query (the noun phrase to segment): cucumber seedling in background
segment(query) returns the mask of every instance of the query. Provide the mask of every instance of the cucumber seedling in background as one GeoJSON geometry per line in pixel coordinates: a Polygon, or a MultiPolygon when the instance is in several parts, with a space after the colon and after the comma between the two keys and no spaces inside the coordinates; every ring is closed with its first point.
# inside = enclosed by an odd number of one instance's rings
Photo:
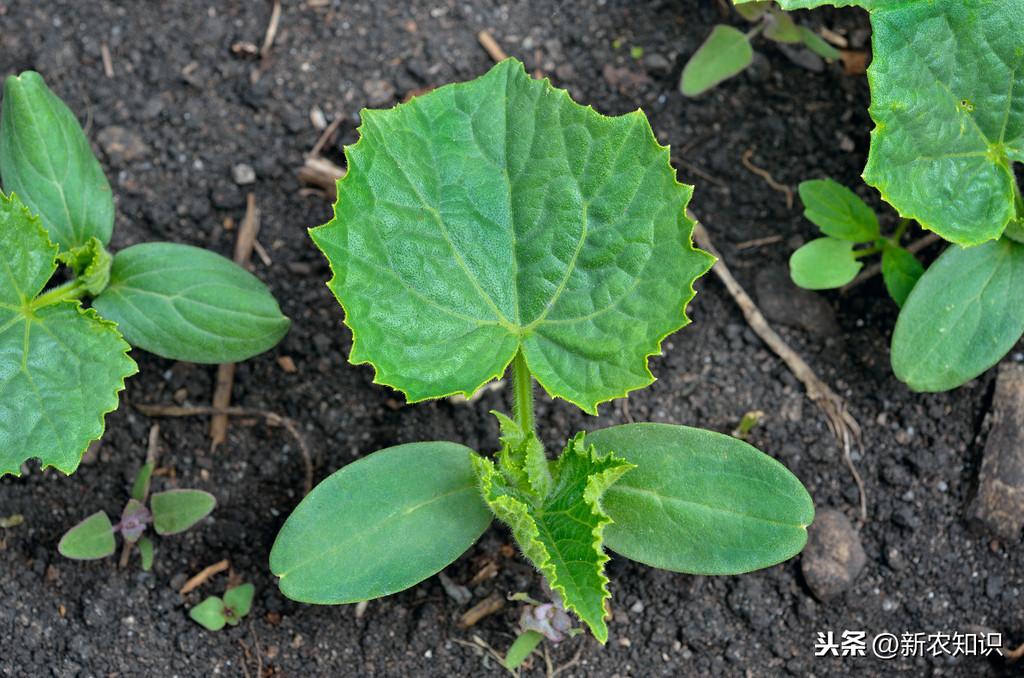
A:
{"type": "Polygon", "coordinates": [[[150,483],[153,470],[152,464],[144,464],[136,476],[130,498],[123,509],[120,520],[115,526],[106,512],[101,510],[91,515],[65,533],[58,545],[58,551],[65,557],[78,560],[100,559],[111,555],[116,551],[115,535],[119,533],[129,547],[138,545],[143,570],[151,570],[155,548],[150,538],[144,535],[151,524],[157,535],[171,535],[186,531],[211,513],[217,503],[214,496],[204,491],[191,489],[173,489],[149,495],[150,483]]]}
{"type": "Polygon", "coordinates": [[[630,424],[574,435],[554,461],[548,459],[534,424],[535,380],[549,394],[596,416],[598,405],[653,382],[647,357],[659,354],[662,340],[688,323],[684,309],[714,259],[691,245],[693,224],[684,213],[693,189],[677,182],[667,148],[658,144],[643,112],[608,118],[573,102],[565,91],[529,77],[520,62],[509,58],[472,82],[448,85],[388,111],[364,110],[358,143],[345,149],[349,171],[339,183],[334,220],[310,232],[334,271],[329,286],[342,304],[354,338],[350,361],[375,367],[375,381],[403,391],[410,403],[474,391],[511,371],[513,417],[497,413],[502,447],[492,459],[454,442],[417,442],[379,450],[324,479],[288,517],[272,549],[270,563],[284,595],[302,602],[339,605],[398,593],[440,571],[470,547],[496,516],[509,526],[522,553],[536,566],[561,604],[605,643],[609,596],[605,547],[657,568],[699,574],[737,574],[780,563],[802,550],[814,510],[807,491],[783,465],[740,440],[713,432],[666,424],[630,424]]]}
{"type": "Polygon", "coordinates": [[[189,616],[195,621],[210,631],[219,631],[226,625],[235,626],[248,614],[251,608],[254,595],[254,584],[243,584],[228,589],[222,598],[215,596],[208,597],[189,611],[189,616]]]}
{"type": "Polygon", "coordinates": [[[778,0],[784,9],[856,5],[869,10],[873,34],[873,61],[867,72],[872,100],[869,113],[876,124],[863,177],[901,215],[952,243],[920,278],[903,304],[892,338],[891,363],[896,376],[916,391],[949,391],[982,373],[1006,355],[1024,333],[1024,203],[1013,165],[1024,160],[1024,31],[1024,2],[996,0],[834,0],[778,0]]]}
{"type": "Polygon", "coordinates": [[[114,221],[114,205],[109,184],[75,116],[34,71],[6,79],[0,123],[0,174],[7,195],[0,194],[0,248],[7,264],[0,272],[0,441],[0,474],[19,474],[22,463],[33,457],[70,475],[76,470],[89,443],[103,435],[105,414],[116,409],[125,379],[138,371],[128,352],[133,345],[166,358],[201,363],[237,362],[266,351],[280,341],[290,324],[266,286],[253,275],[220,255],[195,247],[169,243],[136,244],[112,255],[107,249],[114,221]],[[60,264],[71,280],[47,287],[60,264]],[[91,298],[91,309],[81,305],[91,298]]]}
{"type": "Polygon", "coordinates": [[[744,32],[727,25],[716,25],[709,36],[688,61],[683,70],[680,83],[681,93],[691,97],[700,95],[726,80],[737,75],[750,66],[753,60],[752,40],[759,34],[775,42],[787,44],[802,44],[816,54],[828,60],[837,60],[840,56],[839,52],[809,28],[797,24],[790,15],[770,1],[737,4],[735,9],[745,19],[755,25],[750,31],[744,32]]]}
{"type": "Polygon", "coordinates": [[[838,288],[852,281],[863,266],[862,259],[880,253],[883,280],[890,295],[899,306],[903,305],[924,269],[914,255],[901,246],[900,241],[911,221],[904,218],[890,236],[882,236],[876,213],[850,189],[830,179],[803,181],[798,188],[806,218],[817,225],[824,236],[807,243],[795,251],[790,259],[791,277],[798,286],[813,290],[838,288]],[[867,245],[855,249],[856,244],[867,245]]]}

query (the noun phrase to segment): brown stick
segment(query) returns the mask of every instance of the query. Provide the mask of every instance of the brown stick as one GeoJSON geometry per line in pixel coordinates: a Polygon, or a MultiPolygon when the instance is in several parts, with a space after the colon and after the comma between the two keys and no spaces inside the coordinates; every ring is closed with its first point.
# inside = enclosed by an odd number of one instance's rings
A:
{"type": "Polygon", "coordinates": [[[111,55],[109,48],[106,42],[101,42],[100,48],[101,50],[101,56],[104,73],[107,78],[114,78],[114,73],[111,55]]]}
{"type": "Polygon", "coordinates": [[[458,624],[460,628],[468,628],[473,626],[486,617],[491,615],[503,609],[506,603],[505,597],[497,593],[492,594],[468,610],[462,615],[458,624]]]}
{"type": "MultiPolygon", "coordinates": [[[[840,293],[844,294],[881,272],[881,263],[876,263],[865,268],[850,282],[840,288],[840,293]]],[[[939,241],[940,237],[934,233],[929,233],[923,237],[909,244],[905,249],[912,253],[916,253],[925,248],[939,241]]]]}
{"type": "Polygon", "coordinates": [[[307,156],[311,158],[316,158],[335,134],[338,128],[344,121],[346,117],[343,113],[339,113],[335,119],[324,129],[307,156]]]}
{"type": "Polygon", "coordinates": [[[228,558],[208,566],[186,581],[186,582],[179,591],[180,595],[185,595],[196,589],[215,575],[228,569],[230,565],[228,558]]]}
{"type": "Polygon", "coordinates": [[[712,269],[740,308],[753,331],[784,361],[789,369],[804,385],[808,396],[824,413],[829,427],[843,450],[843,460],[850,471],[858,488],[860,500],[860,518],[863,523],[867,518],[867,506],[864,484],[850,456],[851,444],[855,443],[863,450],[860,425],[847,410],[843,399],[818,377],[806,362],[788,346],[769,324],[754,302],[732,275],[703,225],[697,222],[694,227],[694,239],[699,246],[718,258],[712,269]]]}
{"type": "Polygon", "coordinates": [[[500,62],[509,57],[499,44],[487,30],[482,30],[477,34],[478,41],[492,59],[496,62],[500,62]]]}
{"type": "Polygon", "coordinates": [[[298,172],[298,177],[301,183],[315,185],[332,202],[336,200],[336,182],[345,175],[345,169],[326,159],[319,157],[307,157],[303,165],[298,172]]]}
{"type": "Polygon", "coordinates": [[[218,415],[260,417],[273,426],[281,426],[289,432],[299,447],[305,465],[305,475],[304,494],[308,494],[312,490],[313,472],[312,456],[310,450],[295,421],[287,417],[270,411],[238,407],[227,407],[221,408],[200,406],[190,407],[153,404],[133,404],[135,408],[145,415],[152,417],[181,417],[218,415]]]}
{"type": "MultiPolygon", "coordinates": [[[[246,267],[253,251],[260,225],[259,210],[256,206],[255,195],[250,192],[247,197],[247,208],[236,240],[233,259],[239,266],[246,267]]],[[[215,388],[212,400],[213,407],[223,409],[230,405],[236,366],[233,362],[218,365],[215,388]]],[[[226,439],[229,420],[226,415],[216,415],[211,418],[209,429],[211,444],[211,452],[215,451],[226,439]]]]}
{"type": "Polygon", "coordinates": [[[786,200],[787,208],[792,208],[794,199],[792,189],[788,186],[779,182],[766,170],[754,164],[751,159],[756,149],[750,148],[745,151],[741,157],[741,162],[747,170],[761,177],[774,190],[783,194],[786,200]]]}

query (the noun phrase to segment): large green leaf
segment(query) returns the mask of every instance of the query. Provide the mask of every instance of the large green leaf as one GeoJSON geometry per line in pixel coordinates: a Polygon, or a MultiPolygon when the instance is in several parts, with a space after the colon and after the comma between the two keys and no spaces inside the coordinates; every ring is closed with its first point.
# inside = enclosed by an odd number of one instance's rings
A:
{"type": "Polygon", "coordinates": [[[826,2],[819,0],[779,0],[784,8],[791,9],[833,4],[839,6],[855,4],[870,10],[873,33],[873,58],[868,74],[872,95],[870,113],[876,124],[864,176],[902,216],[914,219],[953,243],[971,245],[998,238],[1015,214],[1013,162],[1024,161],[1024,31],[1024,3],[1014,0],[870,0],[826,2]]]}
{"type": "Polygon", "coordinates": [[[799,553],[808,538],[806,529],[815,516],[811,498],[797,478],[780,463],[738,439],[713,432],[674,425],[646,423],[611,427],[586,434],[586,442],[604,453],[615,453],[637,467],[608,489],[603,506],[613,522],[604,533],[607,547],[629,558],[659,568],[688,573],[717,575],[742,573],[777,564],[799,553]]]}
{"type": "Polygon", "coordinates": [[[681,92],[687,96],[696,96],[712,88],[723,81],[736,75],[749,66],[753,58],[753,51],[747,36],[739,30],[727,25],[716,25],[709,36],[685,65],[680,82],[681,92]]]}
{"type": "Polygon", "coordinates": [[[132,344],[166,358],[201,363],[238,362],[263,352],[277,344],[287,331],[290,323],[265,285],[248,271],[214,252],[191,246],[169,243],[145,243],[122,250],[115,255],[108,285],[92,304],[106,318],[116,321],[120,329],[132,344]]]}
{"type": "Polygon", "coordinates": [[[940,391],[952,389],[979,375],[1000,360],[1024,334],[1024,245],[1005,239],[970,248],[950,247],[935,261],[917,282],[901,310],[892,338],[891,361],[894,372],[899,379],[916,391],[940,391]]]}
{"type": "Polygon", "coordinates": [[[36,297],[55,271],[58,248],[51,244],[40,223],[17,198],[0,195],[0,251],[4,260],[0,270],[0,474],[19,474],[23,461],[38,456],[44,467],[53,466],[68,474],[75,471],[89,443],[103,435],[105,414],[116,409],[125,378],[137,372],[136,364],[126,354],[130,348],[111,323],[103,320],[92,310],[82,309],[77,301],[48,302],[36,297]]]}
{"type": "Polygon", "coordinates": [[[65,557],[73,559],[86,560],[103,558],[115,553],[116,545],[113,526],[107,514],[101,510],[91,515],[70,529],[61,539],[58,545],[58,552],[65,557]]]}
{"type": "Polygon", "coordinates": [[[53,240],[64,250],[87,244],[92,236],[105,244],[109,242],[113,226],[114,206],[110,186],[75,116],[47,86],[38,73],[27,71],[18,76],[9,76],[5,82],[0,131],[0,173],[6,193],[15,192],[34,213],[38,214],[53,240]]]}
{"type": "Polygon", "coordinates": [[[217,504],[214,495],[204,491],[191,489],[175,489],[154,494],[150,501],[154,528],[158,535],[166,535],[179,533],[187,530],[211,513],[217,504]]]}
{"type": "Polygon", "coordinates": [[[541,572],[552,589],[560,595],[566,610],[573,612],[589,627],[596,638],[603,643],[607,641],[606,602],[610,597],[603,566],[609,559],[602,547],[602,535],[610,520],[603,510],[600,501],[606,490],[632,466],[622,459],[610,454],[598,455],[592,447],[584,446],[581,434],[571,441],[551,468],[552,483],[546,495],[539,495],[517,477],[485,458],[475,456],[474,460],[484,498],[497,516],[511,528],[516,541],[526,556],[541,572]]]}
{"type": "Polygon", "coordinates": [[[385,596],[410,587],[436,573],[455,560],[475,542],[491,522],[493,516],[481,499],[470,459],[476,453],[462,445],[446,442],[426,442],[401,445],[378,451],[335,472],[311,491],[291,514],[278,535],[270,555],[270,566],[285,596],[302,602],[324,604],[350,603],[385,596]]]}
{"type": "Polygon", "coordinates": [[[598,404],[652,383],[646,357],[659,353],[661,340],[688,322],[683,309],[693,295],[692,281],[708,269],[713,259],[691,246],[692,223],[684,213],[692,188],[677,183],[667,148],[659,146],[642,112],[611,118],[573,103],[566,93],[529,77],[519,62],[507,59],[473,82],[446,86],[387,111],[364,111],[359,143],[346,149],[348,172],[339,183],[334,220],[310,233],[330,262],[334,275],[329,285],[343,306],[354,335],[351,362],[373,364],[377,381],[403,391],[411,402],[473,391],[501,374],[520,349],[530,370],[550,395],[564,398],[593,414],[598,404]]]}

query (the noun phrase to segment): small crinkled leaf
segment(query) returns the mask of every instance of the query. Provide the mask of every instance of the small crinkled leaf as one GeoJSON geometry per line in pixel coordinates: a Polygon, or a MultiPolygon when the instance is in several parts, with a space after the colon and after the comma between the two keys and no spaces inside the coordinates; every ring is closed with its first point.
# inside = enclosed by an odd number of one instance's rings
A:
{"type": "Polygon", "coordinates": [[[154,546],[152,540],[149,538],[144,536],[139,540],[137,545],[139,550],[141,562],[141,566],[143,570],[148,572],[152,569],[154,554],[154,546]]]}
{"type": "Polygon", "coordinates": [[[176,534],[185,531],[210,514],[216,506],[216,498],[211,494],[202,490],[186,489],[177,489],[156,493],[152,496],[150,502],[154,528],[157,534],[164,535],[176,534]]]}
{"type": "Polygon", "coordinates": [[[226,591],[223,597],[223,601],[226,607],[230,608],[233,618],[232,622],[236,624],[250,612],[255,590],[254,584],[248,583],[232,588],[226,591]]]}
{"type": "Polygon", "coordinates": [[[979,375],[1000,360],[1022,336],[1024,327],[1024,245],[1004,239],[969,248],[950,247],[933,263],[917,282],[901,310],[892,337],[891,360],[894,374],[915,391],[942,391],[954,388],[979,375]]]}
{"type": "Polygon", "coordinates": [[[58,261],[71,269],[76,279],[80,280],[90,296],[95,296],[101,293],[108,284],[113,257],[96,237],[91,237],[87,243],[62,252],[58,256],[58,261]]]}
{"type": "Polygon", "coordinates": [[[84,560],[104,558],[114,553],[116,548],[113,526],[107,514],[102,510],[93,514],[70,529],[61,539],[58,545],[58,552],[67,558],[84,560]]]}
{"type": "Polygon", "coordinates": [[[686,573],[714,575],[738,574],[774,565],[799,554],[807,539],[807,526],[813,521],[814,509],[811,498],[798,479],[779,462],[739,439],[714,432],[674,425],[646,423],[611,427],[586,434],[586,441],[604,453],[614,452],[636,466],[605,493],[604,508],[613,521],[604,534],[606,546],[626,557],[659,568],[686,573]]]}
{"type": "Polygon", "coordinates": [[[40,223],[14,195],[9,198],[0,194],[0,248],[6,265],[0,269],[0,476],[9,473],[19,475],[22,462],[37,456],[44,467],[54,466],[68,475],[74,472],[90,442],[103,435],[105,414],[115,409],[126,378],[138,370],[133,360],[126,355],[130,348],[113,325],[73,300],[45,305],[33,301],[56,270],[57,247],[51,244],[40,223]]]}
{"type": "Polygon", "coordinates": [[[684,214],[692,189],[677,182],[667,148],[659,146],[642,112],[609,118],[573,102],[565,91],[529,77],[518,61],[505,60],[474,81],[442,87],[388,111],[364,111],[358,144],[346,148],[348,172],[339,183],[334,220],[310,233],[329,261],[334,275],[328,284],[345,309],[354,338],[350,361],[374,365],[377,381],[403,391],[411,402],[473,391],[502,374],[520,349],[530,370],[547,392],[595,414],[597,405],[653,382],[646,358],[659,353],[662,339],[689,322],[683,309],[694,294],[692,282],[709,268],[712,258],[691,245],[692,223],[684,214]]]}
{"type": "Polygon", "coordinates": [[[795,251],[791,256],[789,261],[791,277],[795,284],[806,289],[815,290],[837,288],[851,281],[856,275],[863,264],[854,257],[852,242],[829,237],[825,237],[810,241],[795,251]]]}
{"type": "Polygon", "coordinates": [[[582,436],[576,436],[552,465],[553,484],[547,497],[538,497],[501,472],[499,466],[481,456],[473,459],[484,498],[497,516],[510,527],[517,542],[524,554],[541,572],[551,588],[559,594],[565,607],[583,621],[602,644],[607,641],[606,602],[610,597],[603,565],[609,560],[603,548],[602,534],[610,520],[600,506],[604,491],[633,466],[612,454],[598,455],[594,449],[583,445],[582,436]]]}
{"type": "Polygon", "coordinates": [[[442,570],[473,545],[491,522],[493,517],[480,496],[470,459],[477,455],[467,447],[450,442],[426,442],[401,445],[381,450],[340,469],[317,485],[294,510],[281,529],[270,553],[270,566],[284,595],[304,603],[339,604],[372,599],[405,590],[442,570]]]}
{"type": "Polygon", "coordinates": [[[39,73],[27,71],[17,76],[9,76],[5,83],[2,111],[0,115],[0,171],[5,192],[17,194],[34,213],[39,215],[51,238],[64,250],[86,244],[92,236],[104,244],[110,241],[114,216],[114,206],[110,187],[82,129],[73,113],[47,86],[39,73]]]}
{"type": "Polygon", "coordinates": [[[804,207],[804,216],[810,221],[818,226],[823,233],[831,237],[856,243],[871,241],[879,237],[880,233],[879,224],[875,212],[867,205],[850,189],[831,179],[802,181],[797,189],[804,207]]]}
{"type": "Polygon", "coordinates": [[[913,254],[905,249],[887,243],[883,249],[881,264],[881,271],[885,285],[890,295],[898,306],[902,307],[914,286],[924,272],[924,267],[913,254]]]}
{"type": "Polygon", "coordinates": [[[227,622],[227,616],[224,607],[224,601],[220,598],[216,596],[210,596],[197,605],[190,609],[189,614],[190,618],[205,628],[211,631],[218,631],[224,628],[227,622]]]}
{"type": "Polygon", "coordinates": [[[139,539],[147,527],[151,516],[149,510],[138,500],[132,498],[127,502],[123,511],[119,525],[119,530],[122,536],[126,541],[134,543],[139,539]]]}
{"type": "Polygon", "coordinates": [[[187,245],[157,242],[135,245],[117,253],[114,258],[109,284],[92,305],[106,318],[117,322],[120,329],[131,344],[166,358],[201,363],[221,363],[242,361],[270,349],[283,338],[290,324],[265,284],[235,263],[211,251],[187,245]]]}
{"type": "Polygon", "coordinates": [[[709,36],[687,63],[683,70],[680,83],[681,92],[687,96],[693,97],[703,93],[746,69],[753,60],[753,51],[747,36],[739,30],[727,25],[716,25],[709,36]]]}
{"type": "Polygon", "coordinates": [[[524,431],[519,424],[500,412],[492,411],[493,415],[499,420],[502,448],[498,454],[499,464],[503,473],[510,476],[518,486],[526,488],[537,497],[545,497],[550,492],[552,481],[550,469],[543,445],[532,431],[524,431]]]}

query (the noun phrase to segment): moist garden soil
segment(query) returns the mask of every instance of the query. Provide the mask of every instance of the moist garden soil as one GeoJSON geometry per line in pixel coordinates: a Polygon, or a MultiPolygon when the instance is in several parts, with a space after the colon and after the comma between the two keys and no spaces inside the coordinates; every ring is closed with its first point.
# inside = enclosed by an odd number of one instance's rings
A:
{"type": "MultiPolygon", "coordinates": [[[[269,264],[254,256],[253,271],[270,286],[295,324],[279,347],[238,367],[233,402],[294,418],[312,447],[315,480],[379,448],[418,440],[451,439],[485,452],[498,446],[492,409],[509,410],[507,389],[489,392],[470,405],[442,401],[406,407],[399,394],[373,384],[371,368],[346,364],[351,337],[325,284],[329,268],[304,231],[331,218],[329,201],[302,191],[295,172],[319,135],[310,112],[318,107],[329,121],[342,114],[339,143],[354,143],[360,108],[391,106],[413,92],[482,74],[493,63],[476,39],[487,28],[507,51],[604,114],[644,108],[661,142],[671,144],[681,179],[697,186],[692,204],[739,280],[758,299],[787,341],[845,398],[864,430],[864,454],[854,457],[866,484],[869,514],[860,534],[869,563],[850,589],[827,603],[816,602],[801,575],[799,559],[743,577],[711,578],[661,572],[616,557],[611,563],[614,620],[607,647],[580,636],[551,650],[551,662],[568,676],[793,675],[984,675],[1005,672],[1002,662],[959,658],[815,658],[817,632],[963,632],[979,626],[1002,632],[1008,646],[1024,640],[1021,547],[971,530],[963,517],[980,460],[993,384],[991,373],[949,394],[916,395],[895,380],[888,367],[888,341],[897,311],[877,279],[845,295],[798,293],[786,284],[785,263],[794,247],[815,234],[799,207],[742,164],[743,155],[787,186],[826,175],[852,186],[877,206],[877,197],[858,180],[869,145],[868,83],[832,63],[818,73],[796,64],[774,44],[758,41],[753,68],[695,101],[677,93],[679,70],[717,21],[742,25],[717,2],[682,1],[286,1],[274,45],[263,62],[235,43],[261,44],[271,11],[271,2],[153,2],[0,0],[0,73],[38,69],[86,124],[117,197],[114,249],[149,240],[177,240],[230,255],[249,191],[256,193],[269,264]],[[244,183],[240,163],[253,168],[256,183],[244,183]],[[109,50],[112,78],[104,74],[103,47],[109,50]]],[[[90,512],[119,512],[145,451],[151,420],[132,403],[209,404],[217,368],[176,363],[135,351],[141,372],[130,380],[97,454],[70,479],[32,464],[25,477],[0,480],[0,516],[23,513],[25,524],[0,532],[0,674],[14,676],[255,676],[458,676],[502,673],[473,637],[503,651],[513,639],[518,611],[514,603],[467,630],[457,624],[462,612],[489,595],[523,591],[542,596],[537,575],[513,550],[508,530],[496,525],[445,573],[463,585],[490,562],[498,574],[472,587],[472,602],[456,603],[437,577],[366,607],[307,607],[282,598],[266,565],[275,534],[302,495],[305,465],[288,432],[256,418],[234,418],[226,444],[211,454],[205,418],[159,420],[163,452],[156,487],[196,487],[212,491],[220,502],[212,517],[185,535],[158,540],[154,571],[118,567],[115,558],[85,564],[62,559],[55,548],[62,532],[90,512]],[[215,634],[188,619],[188,608],[227,585],[225,573],[184,597],[177,592],[187,577],[226,557],[238,578],[257,584],[253,613],[239,626],[215,634]]],[[[722,286],[709,274],[689,309],[694,324],[668,339],[651,365],[658,382],[590,418],[566,403],[540,400],[537,424],[551,450],[575,432],[631,420],[681,423],[729,432],[750,409],[766,413],[749,441],[784,462],[806,484],[817,505],[857,517],[858,494],[823,417],[782,363],[754,336],[722,286]]],[[[867,49],[868,17],[858,10],[820,10],[797,18],[845,35],[854,49],[867,49]]],[[[525,674],[543,676],[543,661],[534,660],[525,674]]],[[[341,163],[337,142],[326,154],[341,163]]]]}

